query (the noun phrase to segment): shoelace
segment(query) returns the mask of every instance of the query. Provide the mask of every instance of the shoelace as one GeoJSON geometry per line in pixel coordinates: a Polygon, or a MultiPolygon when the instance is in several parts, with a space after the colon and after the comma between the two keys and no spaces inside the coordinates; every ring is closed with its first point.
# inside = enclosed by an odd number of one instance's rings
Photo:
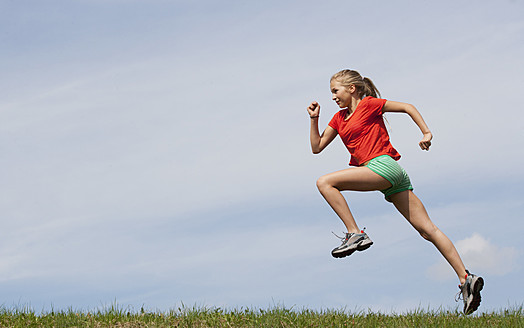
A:
{"type": "MultiPolygon", "coordinates": [[[[345,236],[343,237],[341,237],[336,234],[332,231],[332,235],[333,234],[338,238],[343,241],[347,240],[352,234],[355,234],[353,233],[344,233],[345,236]]],[[[363,234],[366,229],[366,227],[365,227],[361,230],[361,234],[362,232],[363,234]]]]}
{"type": "Polygon", "coordinates": [[[343,237],[341,237],[336,234],[332,231],[333,236],[334,235],[342,241],[346,241],[349,237],[352,234],[348,233],[345,233],[345,236],[343,237]]]}
{"type": "Polygon", "coordinates": [[[463,295],[462,290],[463,286],[461,285],[459,285],[460,290],[455,296],[455,302],[460,302],[458,301],[463,300],[463,295]]]}
{"type": "Polygon", "coordinates": [[[455,301],[457,302],[461,300],[464,300],[463,295],[463,289],[467,283],[467,279],[470,274],[468,270],[466,270],[466,277],[465,275],[466,282],[463,284],[458,286],[460,290],[456,295],[455,297],[455,301]]]}

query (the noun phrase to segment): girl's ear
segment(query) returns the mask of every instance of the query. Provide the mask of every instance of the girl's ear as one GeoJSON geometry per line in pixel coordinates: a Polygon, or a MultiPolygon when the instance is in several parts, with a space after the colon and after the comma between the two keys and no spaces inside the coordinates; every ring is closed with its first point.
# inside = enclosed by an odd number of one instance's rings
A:
{"type": "Polygon", "coordinates": [[[356,86],[354,84],[350,84],[347,88],[348,92],[352,94],[356,92],[356,86]]]}

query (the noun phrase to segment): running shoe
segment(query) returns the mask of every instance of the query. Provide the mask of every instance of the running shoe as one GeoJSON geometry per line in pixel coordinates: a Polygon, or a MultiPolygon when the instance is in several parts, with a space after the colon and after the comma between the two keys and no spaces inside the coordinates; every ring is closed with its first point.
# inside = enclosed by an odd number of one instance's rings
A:
{"type": "Polygon", "coordinates": [[[342,244],[338,247],[332,250],[332,256],[336,258],[342,258],[350,255],[356,251],[362,251],[370,247],[373,243],[366,233],[362,230],[360,234],[354,233],[346,233],[345,237],[341,237],[337,236],[338,238],[342,240],[342,244]]]}
{"type": "Polygon", "coordinates": [[[459,285],[460,290],[456,298],[457,303],[461,298],[464,303],[464,307],[463,311],[467,316],[477,310],[479,306],[481,301],[481,297],[480,292],[483,288],[484,284],[483,278],[475,275],[466,270],[466,281],[463,285],[459,285]]]}

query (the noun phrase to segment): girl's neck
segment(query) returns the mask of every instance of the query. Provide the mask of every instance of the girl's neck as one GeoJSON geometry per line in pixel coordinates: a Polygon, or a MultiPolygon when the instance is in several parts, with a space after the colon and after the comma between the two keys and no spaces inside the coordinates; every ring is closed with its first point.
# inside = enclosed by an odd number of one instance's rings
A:
{"type": "Polygon", "coordinates": [[[362,99],[354,97],[352,97],[350,106],[348,107],[348,111],[351,113],[353,113],[356,108],[362,99]]]}

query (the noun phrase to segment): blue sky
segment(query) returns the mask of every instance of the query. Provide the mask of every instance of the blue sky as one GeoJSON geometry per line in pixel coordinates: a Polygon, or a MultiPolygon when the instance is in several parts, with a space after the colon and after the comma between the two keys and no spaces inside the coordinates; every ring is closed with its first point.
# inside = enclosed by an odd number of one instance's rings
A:
{"type": "Polygon", "coordinates": [[[181,305],[265,308],[276,304],[294,308],[368,310],[399,313],[420,307],[454,309],[458,282],[435,248],[420,237],[379,193],[345,193],[358,222],[376,243],[371,249],[342,260],[332,258],[329,251],[340,243],[330,232],[342,233],[343,226],[316,190],[315,179],[326,173],[347,167],[348,154],[338,139],[320,155],[312,155],[309,148],[309,120],[305,108],[314,99],[322,105],[320,124],[323,128],[337,110],[329,91],[329,77],[339,69],[352,68],[371,78],[386,99],[413,103],[422,113],[434,134],[434,143],[429,153],[418,150],[419,131],[406,115],[388,115],[392,142],[403,156],[401,161],[434,222],[454,241],[470,271],[482,275],[486,281],[480,313],[524,303],[522,221],[524,202],[520,191],[524,178],[521,167],[524,121],[519,94],[524,84],[524,25],[522,1],[334,1],[147,1],[99,0],[51,1],[0,1],[0,124],[1,174],[0,303],[5,306],[28,305],[36,309],[91,309],[116,302],[121,306],[166,311],[181,305]]]}

